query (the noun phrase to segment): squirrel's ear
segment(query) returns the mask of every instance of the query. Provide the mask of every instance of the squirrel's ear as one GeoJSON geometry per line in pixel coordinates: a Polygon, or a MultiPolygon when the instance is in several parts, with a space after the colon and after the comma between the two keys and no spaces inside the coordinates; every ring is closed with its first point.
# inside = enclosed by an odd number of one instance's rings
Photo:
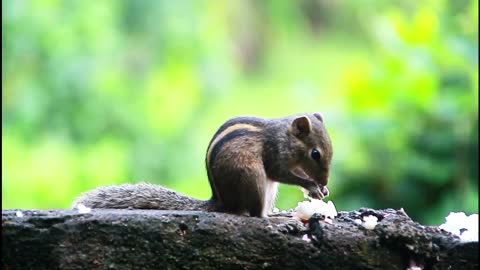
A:
{"type": "Polygon", "coordinates": [[[306,135],[307,135],[310,133],[311,129],[311,124],[310,119],[306,116],[302,116],[295,118],[292,123],[292,131],[295,136],[306,135]]]}
{"type": "Polygon", "coordinates": [[[313,114],[316,118],[322,122],[323,122],[323,117],[321,113],[317,112],[313,114]]]}

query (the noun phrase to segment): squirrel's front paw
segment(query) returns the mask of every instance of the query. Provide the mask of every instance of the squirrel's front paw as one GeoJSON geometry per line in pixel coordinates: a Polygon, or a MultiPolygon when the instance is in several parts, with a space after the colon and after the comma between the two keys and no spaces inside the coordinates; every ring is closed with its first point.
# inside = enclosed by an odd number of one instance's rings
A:
{"type": "MultiPolygon", "coordinates": [[[[308,195],[310,198],[317,199],[321,200],[322,199],[325,197],[324,193],[322,191],[323,188],[317,185],[312,185],[312,186],[308,188],[308,195]]],[[[328,190],[327,188],[327,192],[328,194],[328,190]]]]}
{"type": "Polygon", "coordinates": [[[329,191],[327,187],[326,186],[322,186],[320,187],[321,191],[321,192],[324,196],[325,197],[329,196],[329,191]]]}

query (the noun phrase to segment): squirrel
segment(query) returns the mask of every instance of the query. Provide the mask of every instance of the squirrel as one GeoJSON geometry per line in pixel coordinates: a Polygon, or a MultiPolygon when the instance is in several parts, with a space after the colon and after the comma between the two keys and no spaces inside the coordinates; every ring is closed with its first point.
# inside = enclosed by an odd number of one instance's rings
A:
{"type": "Polygon", "coordinates": [[[330,166],[333,152],[331,142],[326,130],[320,112],[272,119],[266,119],[254,117],[238,117],[230,119],[221,126],[210,141],[206,155],[206,169],[213,196],[205,201],[192,198],[161,186],[144,183],[102,187],[81,194],[73,203],[74,209],[80,204],[93,208],[125,208],[171,210],[195,210],[220,212],[257,217],[266,217],[273,209],[278,189],[278,183],[296,185],[305,189],[311,198],[322,199],[330,193],[327,188],[330,166]]]}

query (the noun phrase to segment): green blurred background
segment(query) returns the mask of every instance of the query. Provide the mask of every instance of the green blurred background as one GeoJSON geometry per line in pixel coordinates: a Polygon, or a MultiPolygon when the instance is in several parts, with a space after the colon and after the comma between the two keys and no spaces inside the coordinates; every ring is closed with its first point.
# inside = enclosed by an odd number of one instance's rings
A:
{"type": "MultiPolygon", "coordinates": [[[[78,193],[103,185],[142,181],[157,183],[197,198],[206,199],[211,195],[203,160],[207,146],[216,129],[228,118],[243,115],[278,117],[304,112],[322,112],[334,147],[329,199],[335,202],[338,210],[349,210],[361,207],[384,208],[404,208],[412,218],[425,224],[440,224],[450,211],[478,212],[478,0],[438,0],[416,1],[353,0],[187,1],[105,0],[100,1],[72,0],[2,0],[2,208],[67,208],[78,193]]],[[[299,188],[281,185],[277,205],[281,209],[292,209],[303,197],[299,188]]]]}

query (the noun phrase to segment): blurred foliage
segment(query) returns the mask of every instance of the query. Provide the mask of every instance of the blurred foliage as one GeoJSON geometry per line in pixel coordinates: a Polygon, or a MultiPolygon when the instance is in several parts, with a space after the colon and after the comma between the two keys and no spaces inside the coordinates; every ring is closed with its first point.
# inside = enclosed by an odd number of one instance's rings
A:
{"type": "MultiPolygon", "coordinates": [[[[146,181],[161,184],[197,198],[209,199],[210,191],[205,170],[204,157],[208,142],[215,131],[228,118],[241,115],[279,117],[302,112],[322,111],[334,145],[334,157],[330,183],[331,197],[340,211],[363,207],[386,208],[404,208],[414,219],[427,224],[439,224],[450,211],[478,212],[478,0],[387,1],[383,0],[334,1],[330,0],[211,1],[82,0],[16,0],[2,2],[2,208],[66,208],[79,193],[98,186],[125,182],[146,181]]],[[[293,208],[303,197],[298,188],[282,185],[277,204],[278,208],[293,208]]]]}

